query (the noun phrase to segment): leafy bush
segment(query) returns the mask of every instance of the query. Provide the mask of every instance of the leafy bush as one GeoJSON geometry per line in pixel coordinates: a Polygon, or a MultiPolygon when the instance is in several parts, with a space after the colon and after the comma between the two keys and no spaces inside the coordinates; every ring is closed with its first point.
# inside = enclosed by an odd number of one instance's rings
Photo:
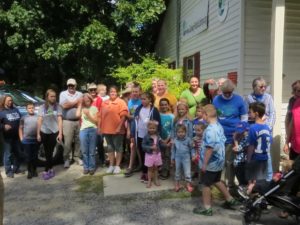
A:
{"type": "Polygon", "coordinates": [[[189,83],[183,82],[182,75],[182,69],[172,69],[168,68],[168,64],[166,60],[157,60],[154,56],[148,55],[142,58],[142,62],[140,64],[134,63],[126,67],[120,67],[116,69],[112,75],[120,83],[124,86],[127,82],[134,81],[140,83],[144,91],[151,91],[152,80],[156,78],[166,80],[168,85],[168,91],[173,94],[178,98],[183,90],[189,87],[189,83]]]}

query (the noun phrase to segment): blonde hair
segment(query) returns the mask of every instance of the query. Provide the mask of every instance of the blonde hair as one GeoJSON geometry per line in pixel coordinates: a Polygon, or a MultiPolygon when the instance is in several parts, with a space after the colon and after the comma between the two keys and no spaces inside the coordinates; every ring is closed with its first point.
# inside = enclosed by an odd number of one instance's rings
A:
{"type": "Polygon", "coordinates": [[[215,107],[213,106],[215,105],[209,104],[205,106],[204,107],[204,111],[208,117],[212,118],[216,118],[217,116],[217,111],[215,107]]]}
{"type": "MultiPolygon", "coordinates": [[[[183,106],[186,108],[186,117],[189,119],[191,119],[191,116],[189,114],[189,108],[187,103],[185,102],[187,101],[183,101],[181,100],[177,102],[177,105],[176,110],[178,111],[178,107],[182,105],[183,106]]],[[[178,112],[177,113],[174,119],[174,123],[176,123],[179,119],[178,112]]]]}

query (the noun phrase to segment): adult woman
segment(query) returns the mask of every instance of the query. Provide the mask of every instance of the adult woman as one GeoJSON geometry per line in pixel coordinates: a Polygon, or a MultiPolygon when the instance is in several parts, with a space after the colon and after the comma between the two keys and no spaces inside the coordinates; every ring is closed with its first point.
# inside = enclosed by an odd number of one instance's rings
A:
{"type": "Polygon", "coordinates": [[[233,134],[235,131],[236,126],[239,122],[248,120],[248,116],[244,101],[242,97],[234,93],[235,86],[231,80],[227,79],[221,87],[222,94],[216,96],[213,100],[213,104],[216,108],[218,113],[218,119],[224,130],[224,133],[226,137],[225,148],[226,146],[225,152],[226,164],[225,162],[226,169],[225,174],[225,178],[228,182],[228,186],[230,189],[235,187],[234,181],[234,177],[233,158],[234,157],[232,148],[233,146],[233,134]]]}
{"type": "MultiPolygon", "coordinates": [[[[266,81],[261,77],[257,77],[259,78],[254,79],[252,83],[253,93],[249,94],[245,99],[246,106],[247,110],[249,108],[249,104],[255,102],[260,102],[264,104],[266,108],[266,110],[264,118],[265,122],[269,127],[271,132],[275,122],[275,110],[272,96],[270,94],[266,93],[266,81]]],[[[271,155],[269,151],[268,156],[268,170],[267,181],[271,181],[273,176],[273,173],[271,155]]],[[[254,123],[254,121],[249,120],[249,124],[254,123]]]]}
{"type": "Polygon", "coordinates": [[[21,117],[19,110],[13,106],[13,98],[9,95],[5,95],[2,102],[0,114],[0,129],[3,135],[3,144],[4,158],[3,156],[5,171],[7,177],[13,178],[15,173],[19,172],[20,161],[19,157],[20,149],[20,144],[18,134],[19,125],[21,117]]]}
{"type": "Polygon", "coordinates": [[[190,84],[190,88],[183,91],[180,96],[180,100],[182,100],[182,99],[187,102],[189,108],[189,112],[190,116],[195,117],[196,109],[197,104],[202,103],[204,103],[205,97],[205,95],[203,91],[200,87],[199,85],[199,81],[198,77],[194,76],[192,77],[191,77],[189,82],[190,84]]]}
{"type": "Polygon", "coordinates": [[[79,136],[80,140],[80,147],[82,152],[83,158],[83,165],[84,169],[83,173],[93,175],[95,172],[96,167],[95,162],[95,153],[97,141],[97,125],[98,117],[97,112],[98,114],[98,108],[92,105],[93,103],[93,98],[89,93],[84,93],[82,101],[79,105],[76,111],[76,116],[81,118],[81,124],[79,136]]]}
{"type": "Polygon", "coordinates": [[[37,140],[42,142],[45,151],[45,155],[46,161],[45,170],[42,175],[43,180],[47,180],[52,178],[56,175],[53,169],[52,155],[57,141],[62,141],[62,137],[63,133],[62,129],[62,109],[60,105],[56,101],[56,92],[51,89],[47,89],[45,96],[45,103],[40,106],[38,113],[37,136],[37,140]]]}
{"type": "Polygon", "coordinates": [[[164,80],[161,79],[157,81],[157,93],[153,96],[155,96],[155,100],[154,105],[156,108],[159,108],[159,103],[160,99],[165,98],[169,99],[171,110],[173,113],[176,112],[176,105],[177,101],[176,96],[168,92],[167,87],[167,82],[164,80]]]}
{"type": "Polygon", "coordinates": [[[110,164],[108,170],[107,168],[107,173],[112,173],[117,174],[121,172],[120,165],[122,157],[123,149],[123,140],[125,132],[125,123],[126,117],[128,113],[128,109],[126,103],[122,99],[118,97],[118,90],[116,86],[111,86],[109,90],[109,99],[103,102],[100,115],[100,122],[99,120],[100,127],[98,127],[99,131],[103,134],[106,140],[107,144],[107,150],[110,164]],[[116,151],[116,156],[114,155],[116,151]]]}

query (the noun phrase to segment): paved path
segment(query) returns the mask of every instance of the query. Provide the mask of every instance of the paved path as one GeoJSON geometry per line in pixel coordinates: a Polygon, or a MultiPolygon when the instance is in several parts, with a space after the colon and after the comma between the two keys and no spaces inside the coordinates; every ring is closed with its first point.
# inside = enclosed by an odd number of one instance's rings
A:
{"type": "MultiPolygon", "coordinates": [[[[147,193],[140,193],[104,196],[103,193],[98,194],[91,192],[83,193],[78,191],[78,186],[75,179],[82,177],[82,168],[73,164],[69,170],[63,170],[61,166],[56,167],[57,175],[54,179],[48,181],[44,181],[40,179],[27,180],[25,175],[19,175],[12,179],[4,178],[5,187],[4,220],[4,225],[114,225],[195,225],[238,225],[242,224],[242,215],[237,211],[225,210],[219,207],[221,202],[214,203],[214,217],[208,217],[200,216],[192,214],[192,209],[201,204],[199,197],[195,198],[178,196],[170,195],[171,191],[154,191],[158,189],[154,188],[152,193],[138,182],[136,182],[134,177],[127,179],[120,176],[115,177],[111,176],[112,180],[118,181],[119,190],[130,189],[134,186],[139,185],[147,193]],[[133,182],[128,182],[132,179],[133,182]]],[[[291,220],[279,220],[272,212],[268,215],[264,215],[260,223],[264,225],[290,225],[295,223],[291,220]]],[[[96,181],[105,170],[102,169],[91,179],[96,181]]]]}

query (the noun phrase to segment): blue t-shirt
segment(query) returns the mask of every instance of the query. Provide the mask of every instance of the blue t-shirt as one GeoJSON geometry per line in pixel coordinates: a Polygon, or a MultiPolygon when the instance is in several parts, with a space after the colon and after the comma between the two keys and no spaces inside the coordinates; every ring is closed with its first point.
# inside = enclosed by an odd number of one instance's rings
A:
{"type": "Polygon", "coordinates": [[[130,115],[134,115],[136,109],[140,104],[141,106],[142,101],[141,103],[141,99],[130,99],[128,102],[128,108],[130,115]]]}
{"type": "Polygon", "coordinates": [[[270,129],[268,125],[264,124],[260,124],[254,123],[256,124],[251,125],[249,129],[248,139],[249,145],[253,145],[255,148],[254,152],[252,156],[251,160],[263,161],[268,159],[268,154],[270,151],[270,147],[272,142],[272,138],[270,129]]]}
{"type": "Polygon", "coordinates": [[[222,126],[217,122],[208,125],[203,134],[203,139],[201,148],[200,155],[199,167],[201,168],[203,164],[206,150],[207,146],[213,149],[213,152],[210,159],[209,160],[207,165],[206,170],[209,171],[215,172],[220,171],[223,169],[225,161],[225,140],[226,140],[222,126]]]}
{"type": "Polygon", "coordinates": [[[226,144],[232,144],[233,142],[233,134],[235,131],[236,126],[241,120],[241,116],[243,115],[247,115],[248,110],[246,110],[245,104],[242,97],[236,94],[233,94],[232,98],[228,100],[223,98],[221,94],[217,96],[213,99],[213,104],[216,108],[217,109],[218,119],[224,130],[224,131],[226,138],[226,144]]]}
{"type": "Polygon", "coordinates": [[[161,135],[160,135],[163,140],[164,140],[171,136],[172,128],[173,127],[174,115],[170,113],[168,114],[160,113],[161,123],[161,127],[162,127],[161,131],[161,135]]]}

